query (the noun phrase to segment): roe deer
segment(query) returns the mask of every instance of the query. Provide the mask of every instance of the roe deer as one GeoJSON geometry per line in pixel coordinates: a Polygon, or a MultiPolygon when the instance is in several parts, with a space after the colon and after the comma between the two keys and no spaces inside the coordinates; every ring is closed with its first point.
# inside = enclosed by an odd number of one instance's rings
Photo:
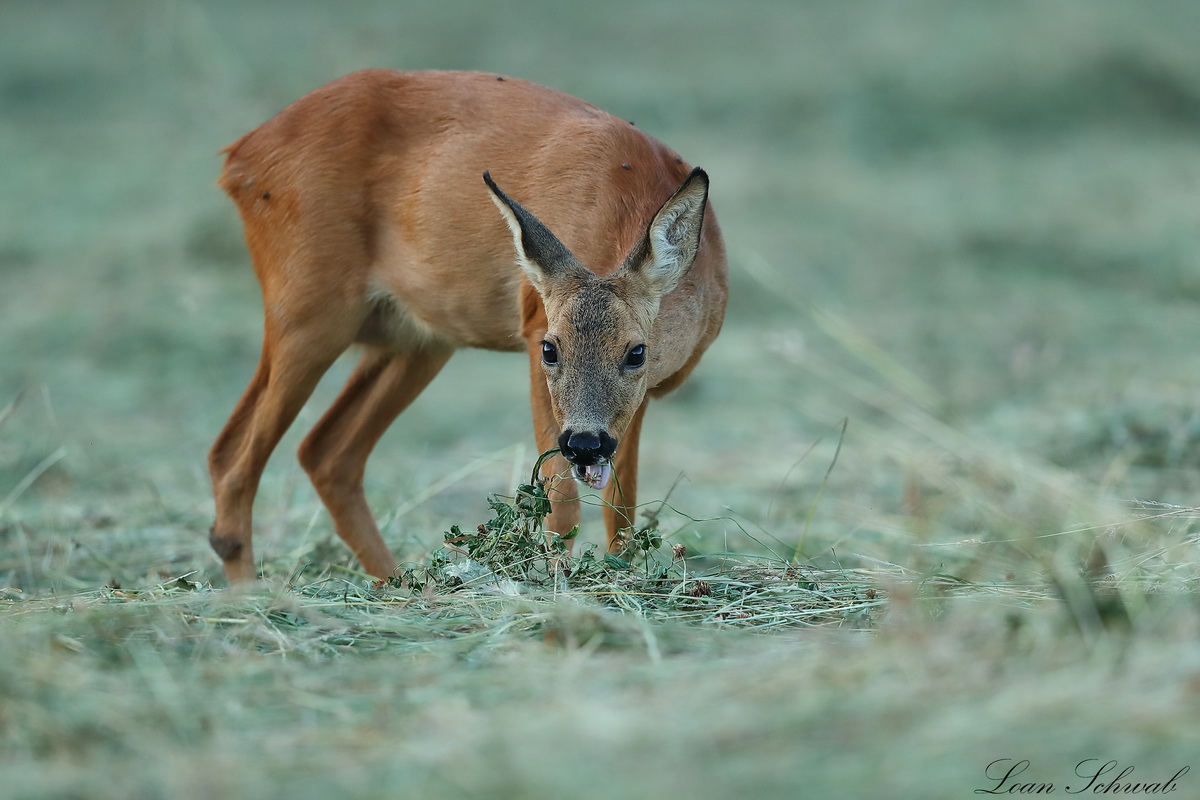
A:
{"type": "MultiPolygon", "coordinates": [[[[357,342],[365,351],[344,389],[299,447],[299,458],[342,537],[369,574],[387,578],[397,566],[368,508],[362,484],[367,457],[388,426],[430,382],[458,347],[529,352],[532,412],[538,449],[562,448],[542,469],[545,477],[566,471],[604,493],[608,547],[617,548],[620,530],[632,524],[636,499],[638,440],[647,398],[663,395],[683,382],[720,329],[726,304],[727,268],[723,243],[708,198],[708,176],[632,125],[568,95],[524,81],[480,73],[368,71],[348,75],[303,97],[228,147],[220,184],[237,205],[265,307],[264,339],[258,369],[208,455],[217,511],[209,539],[231,583],[256,577],[251,541],[252,506],[265,462],[321,377],[340,354],[357,342]]],[[[566,533],[579,521],[578,486],[566,479],[552,487],[546,530],[566,533]]]]}

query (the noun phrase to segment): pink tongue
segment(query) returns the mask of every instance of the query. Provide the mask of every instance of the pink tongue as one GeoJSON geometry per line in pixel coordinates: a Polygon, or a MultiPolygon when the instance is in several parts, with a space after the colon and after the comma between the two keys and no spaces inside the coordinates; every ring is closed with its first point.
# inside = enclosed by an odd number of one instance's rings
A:
{"type": "Polygon", "coordinates": [[[583,468],[584,473],[583,478],[585,483],[590,487],[594,489],[601,489],[605,487],[609,479],[611,472],[611,464],[607,464],[587,466],[583,468]]]}

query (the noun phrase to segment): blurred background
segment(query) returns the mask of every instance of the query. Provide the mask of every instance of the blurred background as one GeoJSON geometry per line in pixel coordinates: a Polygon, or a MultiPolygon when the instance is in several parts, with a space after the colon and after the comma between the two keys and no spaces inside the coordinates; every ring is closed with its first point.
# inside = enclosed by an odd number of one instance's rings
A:
{"type": "MultiPolygon", "coordinates": [[[[644,436],[642,501],[669,498],[662,529],[697,551],[742,550],[847,564],[886,562],[978,579],[1011,578],[1043,563],[1042,541],[1083,546],[1061,533],[1119,517],[1132,498],[1192,506],[1200,485],[1200,351],[1195,345],[1200,282],[1200,6],[1184,3],[1005,2],[637,1],[293,2],[5,0],[0,6],[0,410],[0,586],[70,586],[194,571],[206,579],[220,573],[204,539],[213,514],[204,456],[255,368],[262,329],[259,297],[234,210],[215,186],[222,147],[308,91],[359,67],[486,70],[528,78],[581,97],[636,124],[708,170],[732,262],[731,308],[724,331],[687,387],[651,408],[644,436]]],[[[509,491],[534,460],[522,356],[464,351],[391,429],[368,466],[368,493],[397,556],[422,559],[450,525],[487,520],[486,493],[509,491]]],[[[294,458],[295,446],[336,394],[353,357],[329,374],[270,464],[258,500],[258,552],[284,572],[301,563],[351,563],[294,458]]],[[[588,538],[600,538],[599,512],[590,510],[588,538]]]]}

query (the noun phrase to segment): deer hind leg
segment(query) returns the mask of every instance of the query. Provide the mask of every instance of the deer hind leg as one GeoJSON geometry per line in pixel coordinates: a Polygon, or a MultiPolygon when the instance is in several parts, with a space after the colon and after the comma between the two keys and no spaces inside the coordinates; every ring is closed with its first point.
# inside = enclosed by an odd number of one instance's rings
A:
{"type": "Polygon", "coordinates": [[[648,398],[639,406],[621,439],[614,457],[613,474],[604,492],[605,503],[603,513],[607,534],[608,553],[618,554],[624,549],[625,543],[621,530],[634,528],[637,502],[638,462],[639,440],[643,417],[648,403],[648,398]]]}
{"type": "Polygon", "coordinates": [[[255,579],[256,572],[252,548],[252,508],[263,470],[272,452],[328,368],[353,339],[354,327],[335,323],[326,327],[310,326],[292,334],[284,334],[285,326],[274,323],[269,312],[262,354],[255,374],[209,453],[209,469],[214,491],[216,514],[209,538],[210,544],[223,562],[227,578],[231,584],[255,579]]]}
{"type": "Polygon", "coordinates": [[[301,444],[298,457],[332,518],[336,531],[354,553],[366,571],[380,579],[393,575],[396,562],[383,540],[365,497],[363,482],[366,462],[375,445],[394,419],[412,402],[444,366],[453,352],[449,346],[430,345],[412,351],[394,352],[372,347],[363,357],[335,402],[301,444]]]}

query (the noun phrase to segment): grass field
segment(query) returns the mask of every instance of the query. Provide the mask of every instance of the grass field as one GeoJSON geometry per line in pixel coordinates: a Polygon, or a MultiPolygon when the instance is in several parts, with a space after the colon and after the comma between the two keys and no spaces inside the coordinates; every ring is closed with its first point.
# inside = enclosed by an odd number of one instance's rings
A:
{"type": "MultiPolygon", "coordinates": [[[[1182,3],[668,1],[388,3],[9,0],[0,14],[0,800],[143,798],[963,798],[1048,783],[1055,793],[1200,793],[1200,511],[1200,348],[1195,346],[1200,285],[1200,7],[1182,3]],[[234,212],[215,187],[220,148],[309,89],[366,66],[479,69],[518,75],[574,93],[638,124],[708,170],[731,257],[731,309],[724,331],[687,387],[651,408],[642,442],[643,496],[665,542],[633,569],[456,592],[372,589],[340,543],[292,453],[346,378],[352,359],[335,366],[268,467],[255,511],[264,582],[253,591],[228,592],[205,538],[213,513],[204,456],[255,367],[261,330],[259,299],[234,212]]],[[[486,498],[510,495],[534,463],[523,357],[462,352],[385,437],[368,468],[368,493],[393,551],[420,572],[454,524],[469,532],[495,515],[486,498]]],[[[585,508],[585,539],[600,538],[598,509],[585,508]]]]}

